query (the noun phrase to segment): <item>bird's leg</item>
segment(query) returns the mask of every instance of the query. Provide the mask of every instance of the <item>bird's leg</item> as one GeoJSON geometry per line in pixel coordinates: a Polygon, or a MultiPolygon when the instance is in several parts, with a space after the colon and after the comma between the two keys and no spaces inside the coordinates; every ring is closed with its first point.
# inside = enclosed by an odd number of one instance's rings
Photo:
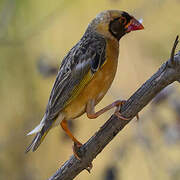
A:
{"type": "Polygon", "coordinates": [[[87,104],[86,109],[87,117],[91,119],[95,119],[96,118],[107,111],[115,107],[116,107],[115,115],[117,115],[120,119],[125,120],[131,120],[128,118],[126,118],[121,115],[119,111],[123,103],[125,103],[125,101],[123,100],[118,100],[107,106],[97,112],[95,112],[95,102],[94,100],[90,100],[87,104]]]}
{"type": "Polygon", "coordinates": [[[80,160],[81,158],[77,155],[76,151],[77,153],[77,151],[82,145],[72,134],[68,127],[67,122],[65,119],[63,120],[62,120],[60,124],[63,129],[66,133],[72,140],[74,142],[73,151],[75,157],[80,160]]]}
{"type": "MultiPolygon", "coordinates": [[[[67,121],[65,119],[63,120],[62,120],[60,124],[63,129],[66,133],[72,140],[74,142],[73,151],[74,156],[79,160],[80,160],[82,159],[78,156],[77,152],[78,150],[82,145],[72,134],[68,127],[67,121]]],[[[93,166],[92,163],[89,163],[88,167],[86,169],[90,174],[90,170],[91,170],[93,166]]]]}

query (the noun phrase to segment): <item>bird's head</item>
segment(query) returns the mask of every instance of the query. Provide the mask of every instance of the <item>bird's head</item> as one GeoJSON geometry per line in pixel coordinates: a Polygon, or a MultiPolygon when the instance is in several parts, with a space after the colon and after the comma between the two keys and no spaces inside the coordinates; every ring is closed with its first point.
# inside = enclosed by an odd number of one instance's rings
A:
{"type": "Polygon", "coordinates": [[[107,38],[116,39],[119,41],[121,37],[125,35],[127,33],[132,32],[130,31],[140,30],[144,29],[143,25],[137,20],[126,12],[117,10],[106,10],[108,11],[104,11],[98,14],[94,20],[90,23],[88,28],[92,29],[90,30],[94,30],[98,33],[106,37],[107,38]]]}

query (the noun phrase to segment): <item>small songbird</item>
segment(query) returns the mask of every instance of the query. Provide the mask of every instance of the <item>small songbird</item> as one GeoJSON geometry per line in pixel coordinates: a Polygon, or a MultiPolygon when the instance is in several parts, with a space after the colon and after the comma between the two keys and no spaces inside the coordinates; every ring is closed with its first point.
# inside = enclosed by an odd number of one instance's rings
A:
{"type": "MultiPolygon", "coordinates": [[[[115,114],[121,118],[126,120],[126,118],[121,116],[119,110],[122,103],[120,100],[116,101],[95,113],[95,107],[105,95],[112,83],[116,73],[118,61],[119,49],[119,40],[126,34],[132,31],[144,29],[143,25],[137,20],[126,12],[117,10],[108,10],[102,12],[96,16],[88,26],[83,36],[80,40],[68,53],[64,58],[62,62],[55,81],[46,109],[44,116],[38,126],[27,135],[36,134],[36,135],[32,142],[27,149],[26,152],[30,150],[35,151],[41,143],[50,129],[60,124],[63,129],[72,140],[74,142],[74,146],[79,147],[82,145],[72,134],[68,128],[67,124],[67,120],[75,119],[85,113],[86,113],[88,118],[96,118],[110,109],[116,107],[115,114]]],[[[78,158],[76,153],[74,150],[74,155],[78,158]]]]}

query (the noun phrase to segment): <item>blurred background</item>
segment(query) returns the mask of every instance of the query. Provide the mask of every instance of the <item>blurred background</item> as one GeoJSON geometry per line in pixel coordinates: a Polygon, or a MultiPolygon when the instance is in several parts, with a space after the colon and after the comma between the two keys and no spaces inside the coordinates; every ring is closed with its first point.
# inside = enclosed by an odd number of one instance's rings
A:
{"type": "MultiPolygon", "coordinates": [[[[48,135],[38,150],[34,153],[25,154],[25,149],[33,138],[25,135],[38,124],[43,116],[52,86],[59,66],[62,59],[69,50],[82,36],[89,22],[100,12],[107,9],[116,9],[125,10],[139,19],[143,18],[144,31],[133,32],[124,37],[120,43],[120,60],[117,74],[111,89],[102,101],[96,108],[99,109],[118,99],[127,99],[144,82],[156,71],[165,60],[169,58],[172,45],[176,35],[180,33],[180,22],[179,18],[180,6],[180,0],[153,0],[149,1],[143,0],[69,0],[0,0],[0,112],[1,116],[0,131],[0,179],[27,180],[43,180],[49,178],[72,154],[72,143],[66,136],[60,127],[54,128],[48,135]]],[[[150,180],[154,179],[163,180],[176,180],[180,179],[180,87],[178,83],[174,83],[159,94],[140,114],[140,121],[133,120],[101,153],[93,162],[94,166],[91,173],[84,171],[75,179],[79,180],[89,179],[106,180],[150,180]]],[[[95,120],[90,120],[84,115],[80,118],[69,123],[74,135],[83,143],[87,141],[102,125],[110,116],[114,111],[110,111],[95,120]]]]}

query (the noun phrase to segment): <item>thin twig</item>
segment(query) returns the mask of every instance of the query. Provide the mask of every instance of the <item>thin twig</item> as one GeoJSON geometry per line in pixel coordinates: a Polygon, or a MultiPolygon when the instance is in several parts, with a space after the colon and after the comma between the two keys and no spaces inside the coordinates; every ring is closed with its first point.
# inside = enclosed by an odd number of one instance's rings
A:
{"type": "Polygon", "coordinates": [[[172,61],[170,61],[173,67],[175,64],[174,57],[176,48],[178,43],[179,43],[179,35],[177,35],[172,48],[171,53],[170,60],[172,61]]]}

